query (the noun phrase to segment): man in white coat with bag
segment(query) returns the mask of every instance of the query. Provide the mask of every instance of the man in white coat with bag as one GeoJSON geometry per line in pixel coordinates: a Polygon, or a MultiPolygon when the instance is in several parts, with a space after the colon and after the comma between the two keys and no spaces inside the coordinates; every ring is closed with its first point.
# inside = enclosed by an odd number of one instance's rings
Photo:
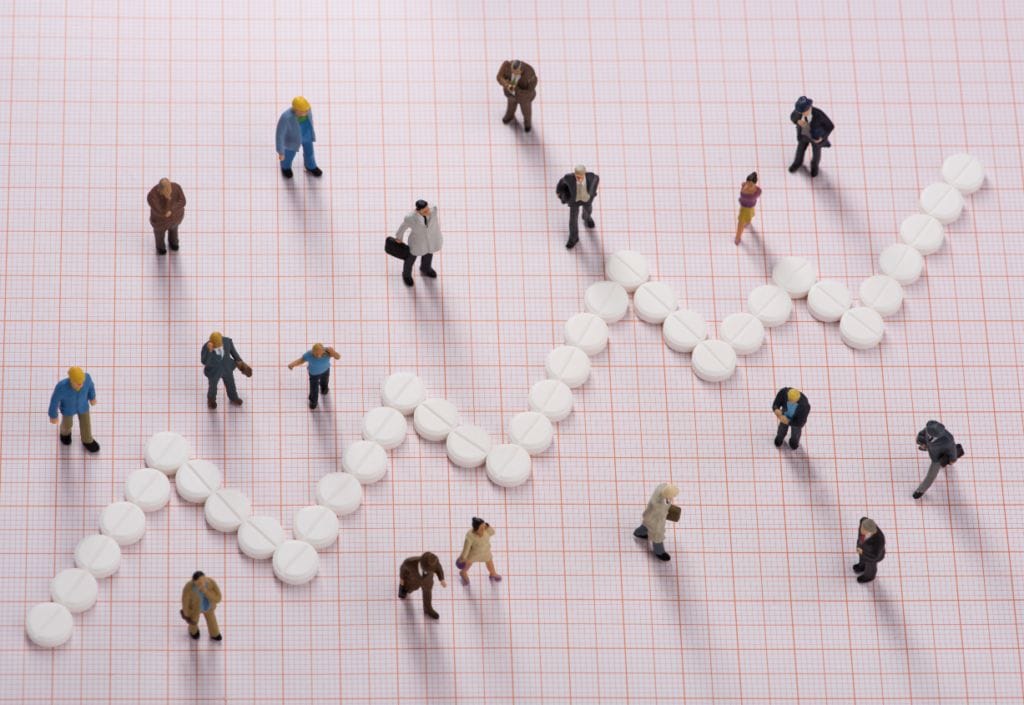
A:
{"type": "Polygon", "coordinates": [[[415,210],[406,216],[395,235],[395,240],[402,243],[406,230],[409,234],[409,254],[404,261],[403,272],[403,282],[410,287],[415,284],[412,275],[413,266],[417,257],[421,257],[420,270],[422,275],[429,278],[437,278],[437,273],[431,266],[433,254],[442,248],[443,238],[440,228],[438,208],[430,206],[425,200],[416,200],[415,210]]]}

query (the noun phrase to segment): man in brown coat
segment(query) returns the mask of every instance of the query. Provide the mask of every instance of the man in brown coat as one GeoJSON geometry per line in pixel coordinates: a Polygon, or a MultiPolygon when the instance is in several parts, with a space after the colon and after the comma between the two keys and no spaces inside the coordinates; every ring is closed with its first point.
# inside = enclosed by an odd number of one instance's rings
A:
{"type": "Polygon", "coordinates": [[[184,586],[181,599],[182,607],[180,614],[188,624],[188,631],[193,640],[200,637],[198,622],[200,613],[205,619],[212,640],[221,641],[222,637],[215,614],[215,610],[222,598],[218,585],[201,571],[196,571],[189,582],[184,586]]]}
{"type": "Polygon", "coordinates": [[[517,59],[503,62],[496,77],[498,83],[502,86],[504,94],[507,100],[507,110],[502,120],[503,124],[509,124],[514,119],[517,106],[522,110],[525,133],[532,130],[532,102],[536,96],[537,77],[533,67],[517,59]]]}
{"type": "Polygon", "coordinates": [[[184,217],[184,211],[186,200],[180,185],[163,177],[150,191],[147,197],[147,201],[151,209],[150,222],[153,228],[158,255],[165,255],[167,251],[165,245],[165,233],[169,233],[169,239],[170,249],[175,251],[179,250],[178,228],[184,217]]]}
{"type": "Polygon", "coordinates": [[[428,552],[421,555],[408,558],[401,564],[400,571],[399,599],[405,599],[408,594],[422,588],[423,596],[423,609],[425,614],[433,619],[439,619],[439,615],[432,607],[431,603],[434,573],[436,574],[442,587],[446,587],[443,569],[439,560],[435,554],[428,552]]]}

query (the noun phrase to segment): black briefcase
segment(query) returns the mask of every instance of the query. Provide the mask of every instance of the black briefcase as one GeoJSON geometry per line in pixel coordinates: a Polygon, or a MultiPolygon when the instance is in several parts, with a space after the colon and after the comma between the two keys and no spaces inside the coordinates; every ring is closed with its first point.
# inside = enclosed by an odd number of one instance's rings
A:
{"type": "Polygon", "coordinates": [[[402,242],[400,242],[393,237],[387,237],[385,243],[385,252],[389,255],[398,259],[403,260],[407,259],[410,253],[409,246],[402,242]]]}

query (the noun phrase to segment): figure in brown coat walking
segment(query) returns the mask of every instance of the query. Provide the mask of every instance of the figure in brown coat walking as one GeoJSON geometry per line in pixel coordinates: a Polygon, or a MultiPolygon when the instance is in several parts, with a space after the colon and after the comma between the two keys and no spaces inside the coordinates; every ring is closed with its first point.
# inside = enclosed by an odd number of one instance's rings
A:
{"type": "Polygon", "coordinates": [[[180,185],[163,177],[148,193],[147,202],[151,209],[150,222],[153,228],[157,253],[164,256],[167,252],[165,242],[165,233],[169,233],[169,239],[170,249],[176,252],[179,248],[178,227],[183,220],[186,200],[180,185]]]}
{"type": "Polygon", "coordinates": [[[218,641],[223,640],[215,614],[215,610],[222,598],[221,591],[215,582],[200,571],[196,571],[189,582],[184,586],[181,599],[182,607],[180,614],[187,623],[190,636],[194,639],[198,639],[200,635],[198,621],[200,613],[205,618],[211,639],[218,641]]]}
{"type": "Polygon", "coordinates": [[[443,569],[437,556],[431,552],[426,552],[421,555],[408,558],[401,564],[400,570],[399,599],[405,599],[409,593],[419,590],[423,591],[423,609],[425,614],[433,619],[439,619],[439,615],[432,607],[432,598],[433,578],[436,573],[442,587],[446,587],[443,569]]]}
{"type": "Polygon", "coordinates": [[[532,102],[536,96],[537,77],[533,68],[528,64],[517,59],[503,61],[496,78],[498,83],[502,86],[504,94],[507,100],[507,110],[501,121],[506,124],[514,121],[517,105],[523,113],[524,132],[530,132],[532,128],[532,102]]]}

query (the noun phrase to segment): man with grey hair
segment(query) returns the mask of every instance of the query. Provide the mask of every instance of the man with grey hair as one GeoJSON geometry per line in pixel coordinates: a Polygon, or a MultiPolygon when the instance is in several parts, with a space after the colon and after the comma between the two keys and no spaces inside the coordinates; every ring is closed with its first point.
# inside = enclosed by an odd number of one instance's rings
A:
{"type": "Polygon", "coordinates": [[[170,249],[176,252],[179,248],[178,228],[184,217],[184,211],[186,200],[180,185],[171,181],[167,178],[161,178],[157,185],[150,190],[147,197],[147,202],[151,209],[150,222],[153,228],[156,247],[158,255],[166,255],[165,234],[169,233],[169,239],[170,249]]]}
{"type": "Polygon", "coordinates": [[[577,165],[572,173],[564,175],[557,184],[556,193],[562,203],[568,205],[570,209],[569,238],[566,244],[566,249],[571,249],[578,243],[578,224],[579,214],[582,209],[584,223],[588,229],[592,229],[596,226],[592,216],[593,199],[596,198],[599,181],[599,175],[587,171],[585,166],[577,165]]]}
{"type": "Polygon", "coordinates": [[[853,571],[860,574],[857,579],[858,583],[867,583],[874,580],[877,572],[877,563],[885,558],[885,537],[874,521],[866,517],[862,517],[860,521],[857,545],[856,551],[859,557],[858,563],[852,566],[853,571]]]}
{"type": "Polygon", "coordinates": [[[517,59],[503,62],[496,77],[498,83],[502,86],[504,95],[507,101],[507,110],[501,121],[505,124],[509,124],[514,120],[517,107],[522,111],[524,132],[530,132],[532,128],[532,102],[536,96],[537,77],[533,68],[528,64],[517,59]]]}

